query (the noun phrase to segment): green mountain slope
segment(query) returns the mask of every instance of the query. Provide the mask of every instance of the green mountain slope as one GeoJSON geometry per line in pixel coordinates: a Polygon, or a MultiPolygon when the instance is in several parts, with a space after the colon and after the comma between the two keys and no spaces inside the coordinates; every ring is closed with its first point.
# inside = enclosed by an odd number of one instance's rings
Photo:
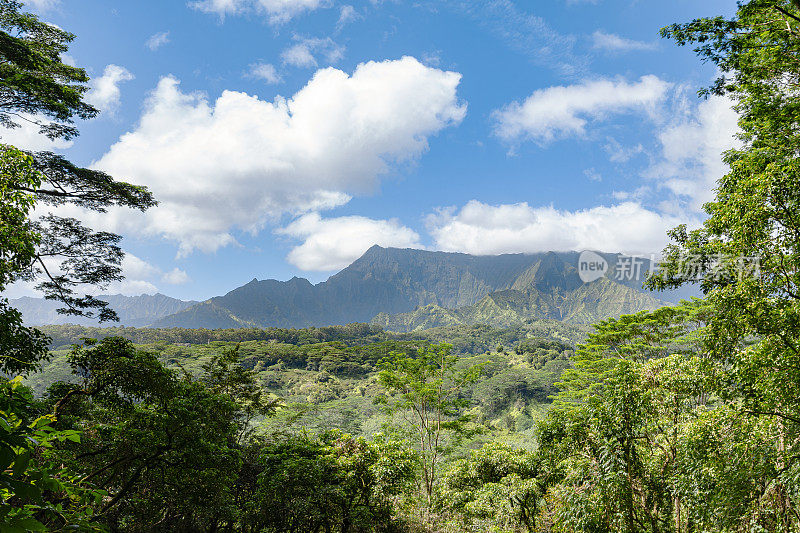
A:
{"type": "Polygon", "coordinates": [[[606,278],[602,278],[591,283],[583,284],[572,290],[555,287],[546,293],[535,285],[525,290],[508,290],[492,293],[481,299],[477,304],[456,309],[445,309],[435,305],[421,307],[412,312],[392,315],[384,313],[375,317],[372,322],[390,331],[407,332],[439,327],[481,324],[502,328],[530,322],[534,320],[551,319],[574,324],[587,324],[608,318],[640,311],[656,309],[668,304],[646,293],[622,285],[606,278]]]}
{"type": "MultiPolygon", "coordinates": [[[[191,327],[220,328],[257,326],[295,328],[365,322],[375,319],[382,324],[388,324],[386,316],[412,313],[412,317],[392,319],[403,322],[402,330],[411,330],[432,326],[453,325],[491,320],[495,324],[507,326],[533,316],[578,322],[664,304],[654,301],[661,296],[641,299],[641,280],[622,280],[601,290],[586,291],[578,274],[578,252],[570,252],[485,256],[406,249],[382,248],[375,245],[353,264],[316,286],[301,277],[285,281],[255,279],[223,296],[219,296],[152,323],[152,327],[191,327]],[[592,304],[591,298],[603,299],[592,304]]],[[[612,265],[617,263],[618,254],[600,254],[612,265]]],[[[676,301],[674,295],[664,295],[663,300],[676,301]]],[[[614,277],[613,267],[608,276],[614,277]]]]}

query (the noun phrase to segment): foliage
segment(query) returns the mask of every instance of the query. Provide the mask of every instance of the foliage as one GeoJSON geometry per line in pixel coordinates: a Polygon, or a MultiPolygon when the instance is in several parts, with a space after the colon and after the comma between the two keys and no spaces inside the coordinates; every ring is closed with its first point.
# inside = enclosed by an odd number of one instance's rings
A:
{"type": "Polygon", "coordinates": [[[39,126],[40,132],[51,138],[63,138],[68,139],[77,135],[77,129],[72,125],[73,117],[87,119],[96,116],[99,111],[82,100],[89,79],[84,69],[66,64],[61,60],[75,36],[53,25],[41,21],[33,14],[22,12],[22,3],[14,0],[1,0],[0,5],[0,78],[0,124],[8,128],[20,127],[18,120],[30,121],[39,126]],[[45,123],[40,117],[52,120],[45,123]]]}
{"type": "Polygon", "coordinates": [[[652,287],[675,287],[691,278],[700,279],[711,309],[704,345],[709,355],[727,369],[720,392],[742,416],[764,418],[751,423],[772,433],[778,448],[772,475],[765,471],[761,482],[770,488],[772,495],[757,506],[762,514],[774,514],[774,521],[763,518],[767,530],[787,530],[800,524],[797,478],[785,475],[800,461],[800,404],[797,400],[800,381],[800,224],[797,215],[800,204],[800,167],[798,163],[799,134],[796,126],[800,102],[797,96],[800,73],[796,64],[800,55],[800,4],[786,0],[754,0],[740,4],[735,16],[729,20],[719,17],[672,25],[661,32],[681,45],[695,43],[697,55],[719,67],[720,77],[705,93],[725,96],[733,101],[739,114],[740,146],[724,156],[731,171],[719,179],[716,200],[704,206],[709,216],[701,228],[691,231],[681,226],[672,232],[673,243],[665,250],[665,264],[659,275],[649,281],[652,287]]]}
{"type": "Polygon", "coordinates": [[[454,461],[443,474],[440,487],[440,504],[443,510],[455,515],[458,527],[463,530],[491,529],[507,531],[521,530],[535,531],[539,505],[543,494],[538,454],[522,449],[516,449],[504,444],[492,442],[471,453],[469,457],[454,461]]]}
{"type": "MultiPolygon", "coordinates": [[[[116,181],[105,173],[78,167],[60,156],[50,153],[29,154],[7,145],[0,145],[0,198],[3,206],[0,211],[0,289],[13,280],[45,277],[38,287],[47,297],[64,303],[63,313],[94,317],[93,308],[101,320],[115,319],[116,315],[104,302],[90,295],[78,296],[74,288],[86,285],[102,285],[121,279],[120,263],[124,254],[118,246],[119,235],[92,231],[77,220],[48,214],[37,219],[31,217],[34,205],[73,205],[104,213],[109,206],[123,206],[143,210],[156,204],[147,188],[116,181]]],[[[72,122],[74,117],[85,119],[95,116],[98,111],[82,100],[89,80],[84,70],[63,63],[61,58],[75,36],[22,10],[22,3],[12,0],[1,0],[0,8],[0,124],[10,128],[19,127],[18,119],[39,125],[40,132],[52,138],[72,138],[78,133],[72,122]]]]}
{"type": "MultiPolygon", "coordinates": [[[[109,338],[94,346],[76,348],[69,357],[74,373],[82,379],[79,385],[55,384],[49,390],[60,425],[83,432],[82,442],[62,448],[60,456],[63,462],[110,495],[97,507],[97,515],[113,528],[134,531],[182,531],[204,529],[232,518],[231,492],[241,456],[237,443],[246,419],[239,415],[236,402],[229,396],[209,388],[199,381],[167,369],[152,354],[138,350],[122,339],[109,338]]],[[[215,384],[234,383],[241,389],[239,376],[230,376],[216,369],[203,380],[215,384]]]]}
{"type": "Polygon", "coordinates": [[[30,391],[21,385],[20,378],[0,381],[0,529],[11,532],[76,530],[93,531],[103,529],[94,519],[91,506],[101,500],[103,493],[93,489],[50,457],[49,451],[56,443],[65,441],[80,442],[79,432],[69,430],[59,430],[54,427],[55,418],[51,415],[37,416],[34,402],[30,391]]]}
{"type": "Polygon", "coordinates": [[[795,467],[786,463],[781,473],[780,425],[767,419],[755,419],[739,416],[739,400],[727,397],[730,368],[705,353],[706,319],[711,311],[705,302],[695,302],[676,308],[623,317],[597,325],[597,332],[576,351],[575,368],[565,372],[557,402],[539,428],[540,460],[548,476],[541,521],[555,531],[681,532],[686,531],[781,531],[792,520],[784,503],[785,493],[796,494],[795,467]]]}
{"type": "Polygon", "coordinates": [[[414,453],[400,443],[378,435],[371,441],[336,432],[328,432],[315,438],[304,434],[273,437],[260,448],[259,465],[261,470],[258,476],[255,497],[248,509],[246,522],[254,530],[270,532],[309,531],[352,532],[383,531],[400,531],[399,526],[393,518],[392,500],[408,490],[415,477],[414,453]]]}
{"type": "Polygon", "coordinates": [[[457,358],[451,355],[449,345],[443,344],[423,348],[412,356],[405,353],[396,353],[382,363],[378,380],[391,396],[391,400],[387,402],[388,412],[400,414],[405,424],[415,436],[423,478],[423,486],[429,508],[432,502],[433,491],[438,477],[441,457],[447,450],[448,438],[457,438],[469,434],[471,430],[468,425],[471,417],[463,412],[470,402],[461,396],[465,387],[480,378],[481,366],[476,365],[460,371],[455,368],[457,358]]]}
{"type": "Polygon", "coordinates": [[[202,366],[203,373],[200,381],[212,392],[228,396],[235,401],[238,407],[237,424],[240,430],[238,439],[240,443],[247,441],[253,431],[252,422],[257,417],[263,417],[273,414],[278,404],[276,400],[270,399],[258,382],[255,372],[240,365],[239,344],[234,348],[223,350],[221,354],[213,356],[209,361],[202,366]]]}

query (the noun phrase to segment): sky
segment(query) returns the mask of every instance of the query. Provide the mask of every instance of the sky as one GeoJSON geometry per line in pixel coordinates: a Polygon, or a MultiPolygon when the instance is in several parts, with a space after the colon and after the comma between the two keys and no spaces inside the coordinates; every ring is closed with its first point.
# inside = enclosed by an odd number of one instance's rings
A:
{"type": "MultiPolygon", "coordinates": [[[[106,171],[117,179],[150,187],[160,204],[146,213],[117,209],[101,215],[65,208],[58,214],[76,216],[94,228],[123,234],[125,280],[104,289],[108,293],[138,294],[159,292],[178,298],[200,300],[222,294],[255,278],[285,280],[297,275],[320,283],[375,245],[483,254],[594,249],[647,255],[659,252],[667,242],[667,230],[681,223],[696,227],[704,218],[702,208],[725,170],[719,154],[735,146],[736,114],[724,98],[699,99],[697,92],[717,76],[713,66],[701,63],[690,49],[659,38],[660,27],[705,16],[733,15],[734,0],[567,0],[531,1],[401,0],[28,0],[25,7],[77,36],[64,60],[87,69],[92,79],[86,99],[102,111],[98,117],[78,124],[82,135],[72,141],[52,143],[28,128],[0,132],[0,141],[33,150],[53,150],[82,165],[106,171]]],[[[4,293],[10,297],[33,294],[30,284],[18,283],[4,293]]]]}

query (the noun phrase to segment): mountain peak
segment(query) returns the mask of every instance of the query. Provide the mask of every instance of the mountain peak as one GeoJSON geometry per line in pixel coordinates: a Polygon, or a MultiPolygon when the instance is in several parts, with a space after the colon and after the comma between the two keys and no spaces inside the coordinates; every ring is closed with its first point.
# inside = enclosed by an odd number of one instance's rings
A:
{"type": "Polygon", "coordinates": [[[496,313],[505,314],[517,321],[525,317],[568,316],[560,308],[560,301],[574,293],[574,320],[589,320],[598,316],[593,302],[583,302],[582,298],[597,300],[598,294],[608,301],[601,307],[612,310],[640,310],[635,306],[625,307],[635,292],[593,292],[584,287],[577,270],[578,252],[550,252],[485,256],[429,250],[396,248],[373,245],[352,264],[323,282],[314,285],[304,278],[294,277],[286,281],[270,280],[254,281],[212,300],[217,310],[212,313],[206,307],[196,306],[157,323],[169,327],[190,324],[194,327],[240,327],[244,325],[266,327],[306,327],[369,321],[379,314],[396,315],[434,304],[437,315],[454,321],[458,309],[475,307],[488,295],[496,295],[480,305],[492,307],[496,313]],[[590,307],[578,313],[577,309],[584,304],[590,307]]]}

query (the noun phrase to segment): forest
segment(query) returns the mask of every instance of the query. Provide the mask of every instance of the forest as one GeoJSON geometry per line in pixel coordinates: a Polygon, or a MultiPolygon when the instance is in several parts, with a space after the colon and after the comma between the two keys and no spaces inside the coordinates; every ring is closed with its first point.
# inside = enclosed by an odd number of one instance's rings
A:
{"type": "MultiPolygon", "coordinates": [[[[740,146],[723,155],[729,172],[718,177],[714,200],[704,206],[707,218],[700,228],[674,227],[659,269],[646,280],[648,290],[666,290],[699,282],[704,297],[661,308],[603,320],[586,329],[544,320],[517,327],[459,326],[398,334],[367,323],[324,328],[212,330],[66,327],[30,328],[4,297],[0,304],[0,531],[219,532],[520,532],[601,533],[800,532],[800,95],[800,3],[796,0],[740,1],[735,16],[677,22],[660,30],[675,46],[693,46],[699,60],[715,65],[719,78],[699,94],[731,98],[739,115],[740,146]],[[740,269],[741,258],[758,258],[758,269],[740,269]]],[[[148,210],[158,202],[147,188],[123,182],[98,170],[82,168],[54,153],[27,151],[3,143],[0,156],[0,290],[19,280],[32,281],[68,315],[114,320],[115,311],[86,288],[122,278],[120,235],[91,229],[78,219],[36,213],[41,206],[70,206],[103,214],[112,209],[148,210]]],[[[25,114],[47,118],[37,125],[49,138],[70,139],[79,134],[74,122],[99,112],[84,100],[88,72],[63,60],[75,36],[28,13],[20,1],[0,0],[0,123],[13,129],[25,114]]]]}

